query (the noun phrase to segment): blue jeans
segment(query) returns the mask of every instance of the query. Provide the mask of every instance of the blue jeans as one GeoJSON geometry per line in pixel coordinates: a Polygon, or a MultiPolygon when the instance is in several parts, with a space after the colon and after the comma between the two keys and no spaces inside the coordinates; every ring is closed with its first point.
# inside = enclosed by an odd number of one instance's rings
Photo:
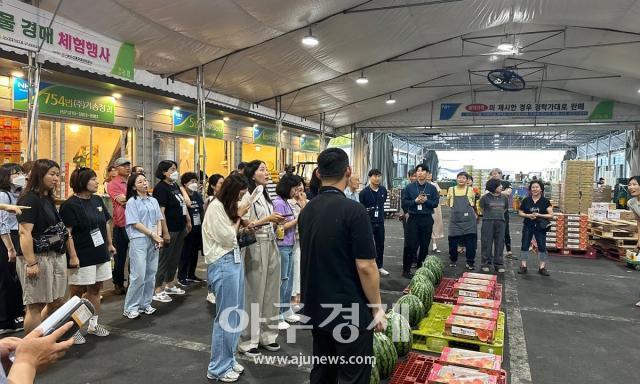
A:
{"type": "Polygon", "coordinates": [[[129,245],[129,261],[130,272],[128,289],[125,300],[124,307],[125,311],[143,310],[151,305],[152,299],[154,293],[155,279],[158,266],[158,258],[159,250],[155,248],[152,239],[148,237],[130,239],[129,245]]]}
{"type": "Polygon", "coordinates": [[[283,318],[284,313],[289,309],[291,301],[293,282],[293,268],[294,264],[293,251],[293,246],[277,246],[281,257],[281,272],[280,295],[281,306],[279,311],[280,313],[280,317],[283,318]]]}
{"type": "Polygon", "coordinates": [[[532,225],[524,225],[522,231],[521,260],[527,261],[529,257],[530,253],[529,248],[530,248],[532,239],[535,237],[537,245],[539,261],[542,262],[546,261],[548,259],[548,255],[546,251],[546,232],[542,230],[537,229],[532,225]]]}
{"type": "MultiPolygon", "coordinates": [[[[236,361],[234,355],[237,349],[241,332],[240,326],[241,320],[239,311],[244,311],[244,279],[243,262],[235,263],[233,250],[208,266],[208,285],[216,297],[216,311],[212,329],[210,362],[208,366],[208,373],[215,377],[220,377],[233,367],[236,361]]],[[[246,317],[248,322],[248,314],[246,317]]]]}

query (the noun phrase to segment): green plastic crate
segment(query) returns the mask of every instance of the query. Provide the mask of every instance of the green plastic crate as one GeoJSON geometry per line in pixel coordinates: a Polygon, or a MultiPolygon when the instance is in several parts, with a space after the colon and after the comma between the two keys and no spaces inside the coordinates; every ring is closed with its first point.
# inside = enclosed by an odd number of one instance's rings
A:
{"type": "Polygon", "coordinates": [[[420,322],[417,329],[413,331],[413,341],[412,348],[416,350],[439,353],[446,347],[452,347],[473,350],[503,356],[504,342],[505,318],[504,312],[499,312],[497,327],[494,343],[490,344],[475,340],[465,339],[447,335],[445,333],[445,323],[452,312],[454,306],[434,302],[429,312],[427,317],[420,322]]]}

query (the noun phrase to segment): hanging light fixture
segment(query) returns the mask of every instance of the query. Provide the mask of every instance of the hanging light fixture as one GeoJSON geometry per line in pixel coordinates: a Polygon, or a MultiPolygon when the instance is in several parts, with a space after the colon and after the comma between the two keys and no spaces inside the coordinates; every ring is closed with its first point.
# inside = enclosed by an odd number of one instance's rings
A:
{"type": "Polygon", "coordinates": [[[364,73],[362,70],[361,75],[357,80],[356,78],[356,83],[362,85],[367,84],[369,81],[367,77],[363,75],[365,74],[364,73]]]}
{"type": "Polygon", "coordinates": [[[308,33],[302,40],[302,44],[308,47],[314,47],[318,45],[319,41],[316,37],[312,35],[312,30],[310,26],[309,29],[308,33]]]}
{"type": "Polygon", "coordinates": [[[386,100],[386,104],[391,105],[396,103],[396,99],[391,95],[388,96],[390,97],[386,100]]]}

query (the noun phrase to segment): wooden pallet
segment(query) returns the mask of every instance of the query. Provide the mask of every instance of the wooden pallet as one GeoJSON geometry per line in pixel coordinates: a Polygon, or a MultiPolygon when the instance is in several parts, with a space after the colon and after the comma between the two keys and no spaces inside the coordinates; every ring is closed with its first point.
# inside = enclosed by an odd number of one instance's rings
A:
{"type": "Polygon", "coordinates": [[[576,258],[591,259],[597,259],[597,251],[593,248],[590,247],[585,250],[567,249],[556,249],[552,251],[548,249],[548,254],[552,256],[572,257],[576,258]]]}
{"type": "Polygon", "coordinates": [[[598,228],[591,228],[590,233],[592,236],[597,237],[609,239],[620,240],[627,240],[631,239],[637,241],[637,232],[634,232],[621,229],[616,230],[612,229],[606,230],[598,228]]]}

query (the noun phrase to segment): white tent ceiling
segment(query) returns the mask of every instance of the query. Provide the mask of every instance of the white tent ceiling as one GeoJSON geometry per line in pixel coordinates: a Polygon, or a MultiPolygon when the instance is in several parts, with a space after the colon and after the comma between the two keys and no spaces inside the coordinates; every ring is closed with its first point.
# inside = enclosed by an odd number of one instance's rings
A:
{"type": "MultiPolygon", "coordinates": [[[[477,93],[496,91],[486,80],[486,70],[517,65],[528,84],[539,92],[553,89],[638,105],[640,82],[640,0],[371,0],[103,0],[90,3],[82,0],[63,0],[58,14],[112,38],[135,43],[137,51],[136,67],[191,83],[195,82],[195,66],[204,65],[207,87],[224,94],[274,107],[276,96],[281,96],[284,112],[317,120],[325,113],[327,125],[342,127],[411,109],[454,94],[468,95],[468,102],[477,93]],[[504,56],[492,62],[488,55],[504,40],[515,41],[521,48],[518,56],[504,56]],[[310,27],[321,44],[310,49],[299,43],[310,27]],[[364,86],[354,83],[362,70],[370,81],[364,86]],[[391,93],[397,101],[393,106],[384,103],[391,93]]],[[[60,0],[40,0],[41,7],[53,12],[60,0]]]]}

